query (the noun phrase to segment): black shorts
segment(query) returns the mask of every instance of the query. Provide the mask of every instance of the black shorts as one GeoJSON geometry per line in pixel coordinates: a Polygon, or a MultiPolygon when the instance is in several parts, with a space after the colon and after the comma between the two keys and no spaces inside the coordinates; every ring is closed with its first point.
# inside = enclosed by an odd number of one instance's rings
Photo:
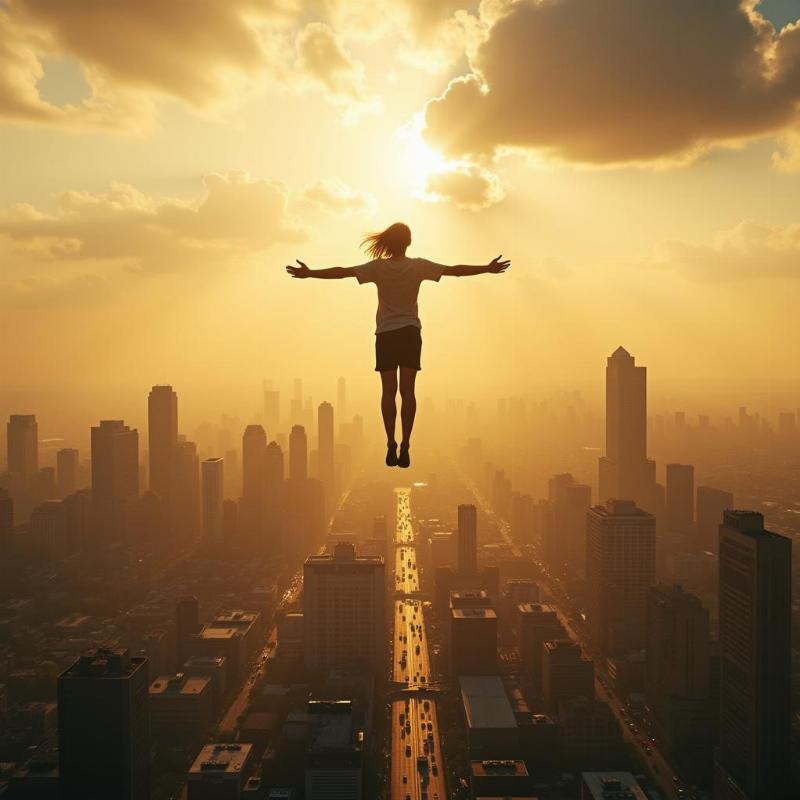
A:
{"type": "Polygon", "coordinates": [[[421,370],[420,361],[422,340],[420,328],[413,326],[408,326],[376,334],[375,339],[376,364],[375,371],[395,370],[399,367],[404,367],[416,370],[421,370]]]}

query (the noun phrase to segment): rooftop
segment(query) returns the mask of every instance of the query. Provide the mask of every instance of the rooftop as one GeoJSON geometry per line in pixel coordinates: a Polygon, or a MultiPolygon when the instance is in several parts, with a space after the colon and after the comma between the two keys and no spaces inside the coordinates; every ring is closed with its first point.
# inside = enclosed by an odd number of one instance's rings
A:
{"type": "Polygon", "coordinates": [[[583,784],[588,791],[591,800],[647,800],[647,797],[635,777],[630,772],[583,772],[582,777],[583,784]]]}
{"type": "Polygon", "coordinates": [[[181,672],[176,674],[160,676],[153,681],[149,688],[149,694],[151,698],[155,696],[198,696],[208,687],[210,681],[208,677],[190,677],[181,672]]]}
{"type": "Polygon", "coordinates": [[[233,743],[229,744],[218,743],[205,745],[196,758],[189,772],[189,780],[201,778],[206,775],[215,774],[213,775],[224,774],[237,775],[242,772],[252,749],[250,744],[233,743]]]}
{"type": "Polygon", "coordinates": [[[311,739],[309,745],[309,751],[341,750],[351,749],[353,745],[353,715],[352,702],[348,700],[327,701],[311,700],[308,704],[308,713],[311,726],[311,739]]]}
{"type": "Polygon", "coordinates": [[[80,678],[95,679],[99,678],[112,679],[123,679],[129,677],[145,664],[147,659],[143,657],[131,657],[129,649],[123,648],[99,647],[82,656],[70,667],[61,674],[60,679],[76,679],[80,678]]]}
{"type": "Polygon", "coordinates": [[[462,699],[468,726],[472,728],[517,728],[518,725],[501,679],[497,676],[460,676],[459,681],[462,699]]]}
{"type": "Polygon", "coordinates": [[[496,612],[490,608],[469,607],[465,608],[451,608],[451,614],[454,619],[497,619],[496,612]]]}
{"type": "Polygon", "coordinates": [[[525,762],[520,760],[507,759],[509,760],[493,760],[471,761],[470,764],[472,777],[478,777],[489,776],[494,777],[498,776],[511,777],[528,777],[528,771],[525,762]]]}

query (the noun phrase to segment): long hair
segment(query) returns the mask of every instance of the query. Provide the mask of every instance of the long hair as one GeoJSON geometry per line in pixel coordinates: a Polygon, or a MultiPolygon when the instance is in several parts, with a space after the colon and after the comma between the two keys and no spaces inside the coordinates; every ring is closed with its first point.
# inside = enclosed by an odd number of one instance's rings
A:
{"type": "Polygon", "coordinates": [[[362,240],[361,245],[373,259],[387,258],[402,253],[409,245],[411,241],[411,232],[409,227],[400,221],[389,226],[383,231],[369,234],[362,240]]]}

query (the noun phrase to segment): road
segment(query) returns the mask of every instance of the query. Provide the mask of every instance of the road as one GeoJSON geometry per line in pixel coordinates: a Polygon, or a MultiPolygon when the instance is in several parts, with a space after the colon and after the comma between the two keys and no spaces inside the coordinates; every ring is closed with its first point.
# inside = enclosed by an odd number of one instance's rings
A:
{"type": "MultiPolygon", "coordinates": [[[[594,661],[595,669],[595,688],[597,698],[607,703],[616,717],[626,739],[634,748],[643,764],[647,764],[657,784],[669,800],[683,800],[687,795],[681,783],[673,779],[675,772],[667,760],[654,743],[631,717],[631,713],[624,701],[613,692],[606,670],[606,660],[590,639],[586,631],[576,626],[570,613],[573,608],[558,580],[551,576],[535,545],[527,545],[528,555],[538,565],[542,575],[537,582],[549,597],[549,602],[559,609],[562,623],[569,634],[594,661]]],[[[524,555],[519,546],[512,541],[509,523],[496,515],[472,481],[460,473],[470,488],[478,504],[497,526],[504,540],[517,556],[524,555]]]]}
{"type": "MultiPolygon", "coordinates": [[[[440,756],[440,739],[435,699],[429,697],[413,696],[412,691],[429,686],[431,678],[423,609],[420,599],[403,596],[395,602],[394,648],[392,673],[394,681],[408,685],[409,691],[405,698],[393,702],[391,712],[392,737],[391,774],[391,800],[447,800],[444,763],[440,756]]],[[[404,595],[418,593],[420,586],[410,507],[410,489],[396,489],[397,509],[395,576],[395,588],[404,595]]]]}

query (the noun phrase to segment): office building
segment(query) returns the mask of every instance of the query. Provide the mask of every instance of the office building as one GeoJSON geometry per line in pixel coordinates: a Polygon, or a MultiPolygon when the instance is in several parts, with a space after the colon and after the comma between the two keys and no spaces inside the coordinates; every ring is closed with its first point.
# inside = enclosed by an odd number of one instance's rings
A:
{"type": "Polygon", "coordinates": [[[357,729],[353,717],[353,705],[351,700],[338,700],[332,701],[310,700],[307,708],[310,734],[305,769],[305,797],[309,800],[360,800],[363,796],[363,778],[362,755],[364,732],[357,729]]]}
{"type": "Polygon", "coordinates": [[[543,643],[542,674],[542,691],[546,707],[551,711],[557,711],[560,703],[564,703],[583,696],[590,700],[594,699],[594,663],[583,656],[580,646],[568,639],[553,640],[543,643]]]}
{"type": "Polygon", "coordinates": [[[268,382],[264,389],[264,422],[266,430],[270,437],[276,436],[280,425],[280,394],[278,390],[273,389],[270,382],[268,382]]]}
{"type": "Polygon", "coordinates": [[[482,675],[495,673],[497,669],[497,615],[493,609],[484,607],[450,608],[450,647],[451,675],[482,675]]]}
{"type": "Polygon", "coordinates": [[[146,658],[131,658],[129,650],[100,648],[79,659],[58,678],[59,767],[61,800],[148,800],[150,795],[149,780],[150,759],[147,666],[146,658]]]}
{"type": "Polygon", "coordinates": [[[61,499],[76,491],[78,483],[79,463],[79,453],[77,449],[69,448],[63,448],[58,451],[56,457],[56,471],[57,495],[61,499]]]}
{"type": "Polygon", "coordinates": [[[530,796],[531,786],[531,779],[524,761],[515,759],[486,759],[470,762],[470,787],[472,800],[480,798],[523,798],[530,796]]]}
{"type": "Polygon", "coordinates": [[[694,467],[690,465],[672,463],[666,465],[666,520],[668,532],[681,534],[685,544],[691,543],[691,537],[694,526],[694,467]]]}
{"type": "Polygon", "coordinates": [[[613,800],[617,798],[627,800],[648,800],[647,796],[638,781],[630,772],[582,772],[581,777],[581,800],[613,800]]]}
{"type": "Polygon", "coordinates": [[[37,556],[50,560],[58,560],[71,553],[70,544],[67,539],[67,524],[66,509],[62,500],[47,500],[36,507],[31,513],[29,527],[29,534],[32,547],[37,556]]]}
{"type": "Polygon", "coordinates": [[[608,704],[599,700],[579,697],[559,704],[557,741],[563,768],[580,771],[588,764],[597,765],[598,768],[613,768],[625,758],[625,748],[620,727],[614,714],[608,704]]]}
{"type": "Polygon", "coordinates": [[[711,777],[712,753],[716,727],[714,713],[717,704],[712,696],[711,671],[711,645],[709,629],[709,613],[698,598],[677,586],[662,585],[651,587],[648,597],[648,618],[645,672],[645,697],[659,739],[682,774],[692,778],[692,782],[707,785],[711,777]]]}
{"type": "Polygon", "coordinates": [[[353,544],[341,543],[336,546],[332,555],[313,555],[306,559],[304,567],[304,643],[306,667],[310,669],[322,668],[326,669],[360,665],[374,669],[382,669],[385,649],[385,586],[383,557],[357,557],[353,544]]]}
{"type": "Polygon", "coordinates": [[[458,571],[462,574],[469,574],[477,572],[477,511],[474,505],[463,504],[458,506],[458,571]]]}
{"type": "Polygon", "coordinates": [[[347,418],[346,395],[346,382],[344,377],[340,376],[337,381],[337,411],[339,418],[343,420],[347,418]]]}
{"type": "Polygon", "coordinates": [[[756,512],[727,510],[719,529],[719,622],[721,695],[720,704],[719,756],[715,777],[715,792],[722,799],[744,796],[751,800],[775,800],[789,796],[788,768],[790,763],[791,539],[765,530],[762,515],[756,512]]]}
{"type": "Polygon", "coordinates": [[[252,745],[241,743],[215,743],[204,745],[191,767],[187,777],[187,800],[239,800],[251,766],[252,745]]]}
{"type": "Polygon", "coordinates": [[[178,416],[177,395],[170,385],[157,385],[152,387],[148,397],[148,437],[149,483],[150,489],[157,494],[165,508],[169,505],[171,493],[172,465],[173,452],[178,440],[178,416]]]}
{"type": "Polygon", "coordinates": [[[520,735],[519,726],[501,678],[495,674],[485,676],[459,676],[458,680],[467,732],[469,758],[476,759],[516,758],[520,748],[520,735]]]}
{"type": "Polygon", "coordinates": [[[202,493],[202,510],[203,536],[208,544],[222,544],[222,520],[223,486],[224,476],[223,472],[224,462],[223,458],[211,458],[203,461],[201,465],[202,493]]]}
{"type": "Polygon", "coordinates": [[[518,644],[524,673],[530,677],[536,690],[541,691],[541,684],[543,649],[543,642],[566,638],[567,634],[557,615],[555,608],[548,605],[537,603],[523,603],[518,605],[518,644]]]}
{"type": "Polygon", "coordinates": [[[734,497],[732,493],[712,487],[698,486],[696,494],[697,544],[697,550],[718,554],[719,542],[719,527],[722,523],[724,511],[734,509],[734,497]]]}
{"type": "Polygon", "coordinates": [[[39,471],[38,456],[38,426],[35,415],[29,415],[11,414],[7,426],[7,465],[8,471],[20,479],[24,487],[28,487],[39,471]]]}
{"type": "Polygon", "coordinates": [[[334,408],[329,402],[322,402],[318,408],[318,475],[329,497],[332,498],[335,484],[334,441],[334,408]]]}
{"type": "Polygon", "coordinates": [[[171,483],[172,497],[169,512],[174,537],[180,541],[188,541],[197,537],[200,521],[200,465],[196,444],[190,441],[179,440],[174,449],[172,465],[173,478],[171,483]]]}
{"type": "Polygon", "coordinates": [[[214,705],[213,689],[211,679],[206,676],[190,676],[183,672],[172,675],[160,675],[152,681],[149,687],[149,706],[151,735],[163,741],[186,741],[202,737],[207,725],[211,722],[214,705]]]}
{"type": "Polygon", "coordinates": [[[304,480],[308,478],[308,456],[307,439],[304,427],[296,423],[292,428],[289,438],[289,477],[293,480],[304,480]]]}
{"type": "Polygon", "coordinates": [[[599,501],[602,505],[611,499],[631,500],[641,507],[649,510],[653,509],[655,485],[655,463],[647,458],[647,428],[646,367],[635,365],[635,359],[623,347],[619,347],[608,359],[606,370],[606,454],[599,461],[599,501]]]}
{"type": "Polygon", "coordinates": [[[238,524],[245,542],[250,545],[260,544],[263,537],[265,510],[266,479],[267,439],[262,425],[250,424],[244,431],[242,445],[242,462],[243,474],[242,495],[239,506],[239,517],[238,524]]]}
{"type": "Polygon", "coordinates": [[[96,533],[101,541],[123,538],[127,531],[139,493],[138,432],[126,426],[122,420],[102,420],[99,425],[91,428],[91,453],[92,507],[96,533]]]}
{"type": "Polygon", "coordinates": [[[12,498],[6,489],[0,488],[0,547],[4,553],[9,554],[13,548],[14,522],[14,503],[12,498]]]}
{"type": "Polygon", "coordinates": [[[587,586],[589,597],[589,621],[602,648],[608,653],[629,649],[641,649],[645,643],[647,597],[649,589],[655,582],[655,542],[656,522],[655,517],[639,508],[630,500],[611,500],[604,506],[596,506],[587,513],[587,586]]]}

